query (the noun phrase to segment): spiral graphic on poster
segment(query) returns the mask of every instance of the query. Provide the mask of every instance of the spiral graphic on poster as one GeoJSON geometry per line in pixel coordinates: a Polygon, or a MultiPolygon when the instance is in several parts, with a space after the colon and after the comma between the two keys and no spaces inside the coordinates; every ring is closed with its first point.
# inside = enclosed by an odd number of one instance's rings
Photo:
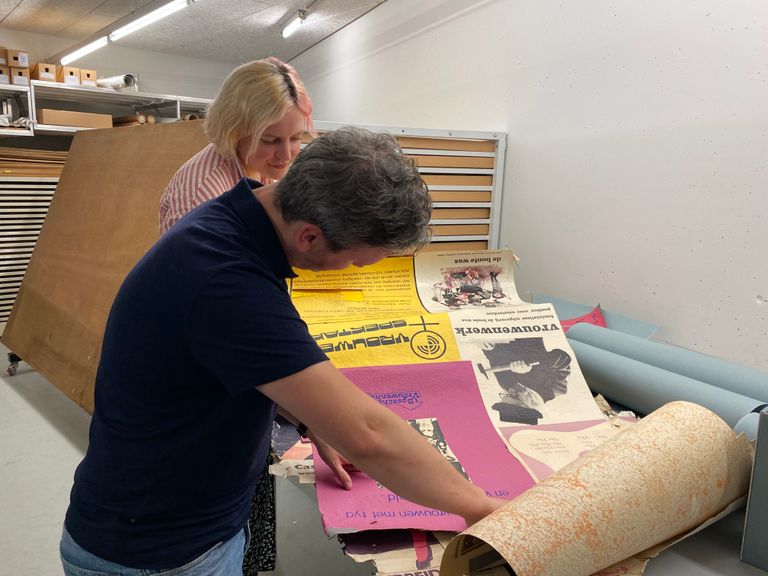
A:
{"type": "Polygon", "coordinates": [[[447,346],[443,337],[439,334],[430,330],[423,330],[413,334],[411,341],[411,350],[419,357],[428,360],[435,360],[443,356],[447,350],[447,346]]]}

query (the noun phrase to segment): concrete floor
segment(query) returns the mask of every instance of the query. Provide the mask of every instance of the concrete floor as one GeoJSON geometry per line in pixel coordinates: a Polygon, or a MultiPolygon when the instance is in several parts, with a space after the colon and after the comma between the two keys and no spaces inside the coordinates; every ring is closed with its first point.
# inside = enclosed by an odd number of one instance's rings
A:
{"type": "MultiPolygon", "coordinates": [[[[90,416],[30,367],[22,362],[15,377],[6,376],[7,349],[0,344],[0,573],[16,576],[48,576],[62,573],[58,552],[61,525],[67,505],[74,471],[87,447],[90,416]]],[[[326,537],[322,530],[312,485],[299,485],[291,480],[278,479],[278,558],[276,571],[263,574],[275,576],[368,576],[374,572],[371,563],[358,564],[342,555],[337,539],[326,537]]]]}

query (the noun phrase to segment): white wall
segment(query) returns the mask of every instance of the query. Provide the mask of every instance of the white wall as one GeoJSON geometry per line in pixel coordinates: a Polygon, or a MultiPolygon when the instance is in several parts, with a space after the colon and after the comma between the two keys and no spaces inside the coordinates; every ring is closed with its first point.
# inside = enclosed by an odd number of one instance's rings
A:
{"type": "MultiPolygon", "coordinates": [[[[140,91],[144,92],[206,98],[214,98],[226,75],[236,66],[233,64],[208,61],[135,49],[113,45],[109,45],[72,63],[72,66],[96,70],[99,78],[128,73],[138,74],[140,91]]],[[[47,58],[74,45],[75,40],[46,35],[22,32],[0,28],[0,46],[29,52],[31,62],[46,61],[47,58]]]]}
{"type": "Polygon", "coordinates": [[[522,259],[517,278],[520,291],[547,294],[609,309],[661,325],[658,338],[732,361],[768,370],[768,178],[768,4],[759,0],[598,1],[512,0],[390,0],[294,61],[315,100],[317,120],[508,132],[500,244],[513,248],[522,259]]]}

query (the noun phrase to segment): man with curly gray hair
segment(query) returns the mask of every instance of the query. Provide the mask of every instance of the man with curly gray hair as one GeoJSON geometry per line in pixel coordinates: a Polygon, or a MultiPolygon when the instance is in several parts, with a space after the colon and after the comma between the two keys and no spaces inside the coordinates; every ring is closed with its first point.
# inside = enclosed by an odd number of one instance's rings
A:
{"type": "Polygon", "coordinates": [[[429,223],[431,204],[426,185],[421,178],[414,162],[402,153],[397,142],[391,135],[346,127],[312,141],[293,162],[299,166],[290,172],[276,185],[275,202],[286,222],[305,221],[314,223],[322,229],[329,248],[335,251],[350,247],[366,245],[383,247],[398,253],[418,248],[429,241],[429,223]]]}
{"type": "Polygon", "coordinates": [[[374,263],[389,255],[417,248],[428,240],[429,194],[413,163],[402,154],[392,137],[356,129],[343,129],[319,137],[305,148],[279,183],[262,186],[245,178],[233,189],[191,211],[160,239],[129,273],[115,299],[107,322],[95,388],[95,404],[88,450],[76,473],[61,543],[61,555],[65,574],[100,573],[138,574],[148,570],[172,570],[174,574],[241,574],[251,495],[263,469],[278,405],[305,425],[323,458],[335,472],[341,488],[351,489],[353,483],[345,467],[350,462],[399,495],[418,504],[462,515],[470,525],[503,504],[469,482],[405,421],[361,391],[328,361],[295,311],[284,280],[294,276],[292,266],[324,271],[374,263]]]}

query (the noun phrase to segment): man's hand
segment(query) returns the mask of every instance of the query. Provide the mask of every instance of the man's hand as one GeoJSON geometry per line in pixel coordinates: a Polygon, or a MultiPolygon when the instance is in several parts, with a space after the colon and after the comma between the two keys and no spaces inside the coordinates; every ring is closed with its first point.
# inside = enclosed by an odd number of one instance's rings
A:
{"type": "Polygon", "coordinates": [[[509,503],[509,500],[492,497],[487,496],[481,488],[475,487],[477,491],[482,494],[479,501],[479,506],[473,513],[465,515],[464,518],[469,527],[493,512],[498,509],[509,503]]]}
{"type": "Polygon", "coordinates": [[[459,515],[473,523],[500,507],[503,502],[489,498],[484,491],[473,485],[405,420],[366,394],[349,380],[327,360],[313,365],[297,373],[259,386],[259,390],[278,405],[293,414],[313,432],[318,454],[331,468],[343,487],[349,488],[352,482],[345,462],[352,462],[369,476],[403,498],[420,505],[459,515]],[[429,477],[429,482],[424,483],[424,477],[429,477]]]}
{"type": "Polygon", "coordinates": [[[342,487],[347,490],[351,490],[352,486],[352,481],[349,472],[354,472],[359,470],[340,455],[337,451],[309,429],[307,435],[313,444],[322,460],[327,464],[336,475],[342,487]]]}

